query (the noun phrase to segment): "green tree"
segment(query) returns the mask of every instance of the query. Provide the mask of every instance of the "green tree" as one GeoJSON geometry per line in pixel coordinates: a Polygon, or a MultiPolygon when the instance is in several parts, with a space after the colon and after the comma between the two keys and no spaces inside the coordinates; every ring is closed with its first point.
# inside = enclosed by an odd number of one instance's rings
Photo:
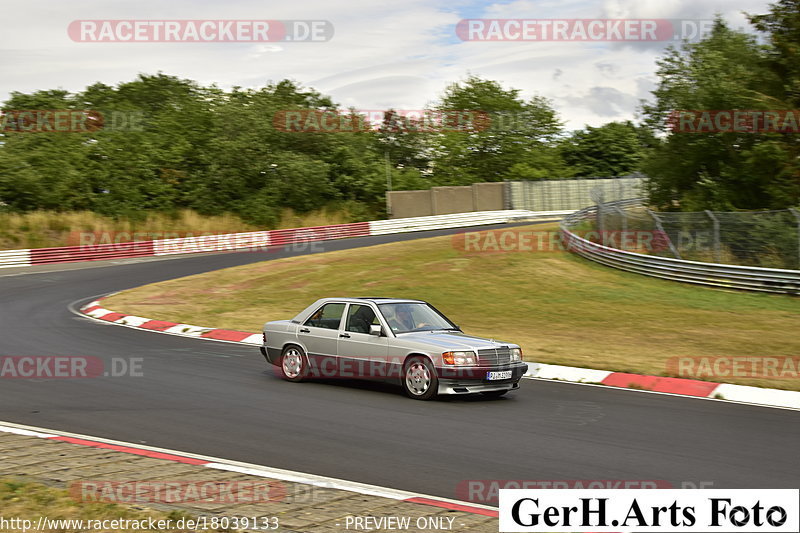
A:
{"type": "MultiPolygon", "coordinates": [[[[12,209],[21,211],[39,208],[59,210],[92,208],[93,192],[86,178],[87,166],[87,155],[91,150],[92,133],[46,132],[21,132],[10,128],[0,136],[0,200],[12,209]]],[[[2,108],[8,113],[3,122],[11,120],[14,111],[45,110],[80,110],[79,100],[64,90],[44,90],[28,94],[13,92],[2,108]]]]}
{"type": "MultiPolygon", "coordinates": [[[[768,93],[774,97],[776,104],[772,107],[785,110],[800,110],[800,0],[781,0],[770,6],[770,12],[763,15],[749,15],[750,21],[757,29],[765,34],[770,44],[766,52],[766,65],[780,81],[780,86],[771,85],[772,92],[768,93]]],[[[797,141],[797,134],[789,134],[773,139],[769,146],[754,154],[754,165],[763,157],[772,163],[767,168],[776,168],[773,178],[766,187],[773,205],[800,206],[800,145],[797,141]]]]}
{"type": "Polygon", "coordinates": [[[797,202],[797,191],[786,191],[780,195],[776,195],[776,178],[786,171],[787,158],[791,155],[785,144],[786,138],[777,133],[731,132],[698,133],[671,131],[669,117],[678,110],[762,110],[775,108],[776,100],[772,95],[782,87],[780,76],[766,63],[767,48],[758,44],[753,36],[729,29],[721,19],[717,19],[710,35],[702,41],[670,49],[658,63],[659,84],[654,93],[655,101],[643,106],[645,121],[651,131],[664,135],[664,141],[656,145],[643,165],[644,172],[650,176],[650,198],[653,203],[665,209],[699,210],[704,209],[728,210],[739,209],[782,208],[797,202]]]}
{"type": "Polygon", "coordinates": [[[465,81],[449,85],[434,109],[442,113],[464,111],[474,112],[476,117],[488,117],[488,121],[479,118],[464,128],[452,128],[433,136],[430,142],[432,181],[435,185],[459,185],[485,181],[500,181],[513,178],[521,171],[530,173],[537,172],[550,177],[560,177],[566,170],[562,160],[555,153],[555,142],[561,132],[562,126],[550,102],[543,98],[536,96],[527,101],[522,100],[519,89],[504,89],[498,82],[470,76],[465,81]],[[510,170],[517,165],[515,173],[510,170]]]}
{"type": "MultiPolygon", "coordinates": [[[[573,168],[576,176],[585,177],[604,177],[626,175],[640,170],[640,163],[647,150],[646,139],[649,132],[643,132],[629,120],[625,122],[611,122],[598,127],[588,126],[584,129],[575,131],[561,144],[561,153],[566,164],[573,168]]],[[[649,144],[654,144],[655,138],[649,144]]]]}

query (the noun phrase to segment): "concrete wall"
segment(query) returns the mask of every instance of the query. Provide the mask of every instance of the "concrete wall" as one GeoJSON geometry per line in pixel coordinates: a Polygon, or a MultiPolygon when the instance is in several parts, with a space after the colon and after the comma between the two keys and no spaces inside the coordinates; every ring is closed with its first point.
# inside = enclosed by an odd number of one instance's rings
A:
{"type": "Polygon", "coordinates": [[[482,211],[501,210],[505,209],[505,194],[506,184],[501,182],[496,182],[492,183],[477,183],[472,185],[473,199],[473,210],[478,211],[482,211]]]}
{"type": "Polygon", "coordinates": [[[431,189],[432,197],[431,195],[434,214],[446,214],[459,213],[473,211],[473,201],[472,188],[468,186],[448,186],[444,187],[435,187],[431,189]]]}
{"type": "Polygon", "coordinates": [[[417,190],[415,191],[396,191],[388,193],[391,211],[391,218],[404,218],[424,216],[429,216],[435,214],[432,209],[431,190],[417,190]]]}
{"type": "Polygon", "coordinates": [[[540,211],[576,210],[595,204],[601,198],[605,201],[610,201],[642,197],[644,193],[645,177],[633,175],[613,178],[585,178],[546,180],[478,183],[468,186],[433,187],[429,190],[389,192],[392,212],[390,219],[476,211],[502,210],[507,208],[540,211]]]}
{"type": "Polygon", "coordinates": [[[468,186],[452,186],[434,187],[429,190],[405,191],[395,191],[388,193],[391,207],[391,218],[402,218],[479,211],[501,210],[505,209],[505,183],[479,183],[468,186]]]}

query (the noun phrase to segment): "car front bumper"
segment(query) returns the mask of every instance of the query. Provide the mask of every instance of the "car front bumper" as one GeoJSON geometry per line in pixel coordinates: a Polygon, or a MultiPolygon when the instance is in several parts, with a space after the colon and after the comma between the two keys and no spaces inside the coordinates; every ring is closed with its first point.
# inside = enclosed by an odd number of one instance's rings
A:
{"type": "Polygon", "coordinates": [[[439,381],[438,394],[469,394],[474,393],[518,389],[520,380],[527,370],[527,364],[523,362],[497,367],[464,367],[460,368],[450,367],[437,367],[436,371],[439,381]],[[487,373],[499,371],[511,371],[511,377],[503,380],[487,380],[487,373]]]}

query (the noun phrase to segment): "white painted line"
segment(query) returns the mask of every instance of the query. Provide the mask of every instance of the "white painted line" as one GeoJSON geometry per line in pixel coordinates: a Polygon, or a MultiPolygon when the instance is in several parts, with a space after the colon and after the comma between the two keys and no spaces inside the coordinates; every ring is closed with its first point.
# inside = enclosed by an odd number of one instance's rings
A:
{"type": "Polygon", "coordinates": [[[10,433],[19,435],[42,438],[50,438],[58,436],[54,434],[43,433],[15,427],[9,426],[4,426],[0,425],[0,432],[10,433]]]}
{"type": "Polygon", "coordinates": [[[401,500],[420,496],[415,493],[365,484],[309,474],[266,467],[240,466],[223,463],[212,463],[203,464],[205,467],[263,477],[333,489],[344,490],[361,494],[401,500]]]}
{"type": "Polygon", "coordinates": [[[42,438],[67,437],[149,451],[195,459],[209,462],[203,465],[194,465],[200,467],[206,467],[228,471],[322,487],[397,500],[404,500],[412,498],[425,498],[438,502],[451,503],[481,509],[496,511],[497,508],[474,503],[455,500],[429,495],[335,478],[287,470],[180,451],[102,438],[86,435],[41,428],[0,421],[0,431],[42,438]]]}

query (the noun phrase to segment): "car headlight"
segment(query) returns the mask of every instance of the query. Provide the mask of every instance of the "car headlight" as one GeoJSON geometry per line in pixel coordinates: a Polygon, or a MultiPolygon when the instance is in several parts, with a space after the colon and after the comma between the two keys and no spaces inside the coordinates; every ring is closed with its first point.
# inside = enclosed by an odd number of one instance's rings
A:
{"type": "Polygon", "coordinates": [[[476,356],[474,352],[470,351],[454,351],[452,352],[446,352],[442,354],[444,362],[447,364],[457,366],[471,366],[476,364],[476,356]]]}
{"type": "Polygon", "coordinates": [[[521,348],[512,348],[510,352],[512,362],[517,361],[521,361],[522,359],[522,352],[521,348]]]}

